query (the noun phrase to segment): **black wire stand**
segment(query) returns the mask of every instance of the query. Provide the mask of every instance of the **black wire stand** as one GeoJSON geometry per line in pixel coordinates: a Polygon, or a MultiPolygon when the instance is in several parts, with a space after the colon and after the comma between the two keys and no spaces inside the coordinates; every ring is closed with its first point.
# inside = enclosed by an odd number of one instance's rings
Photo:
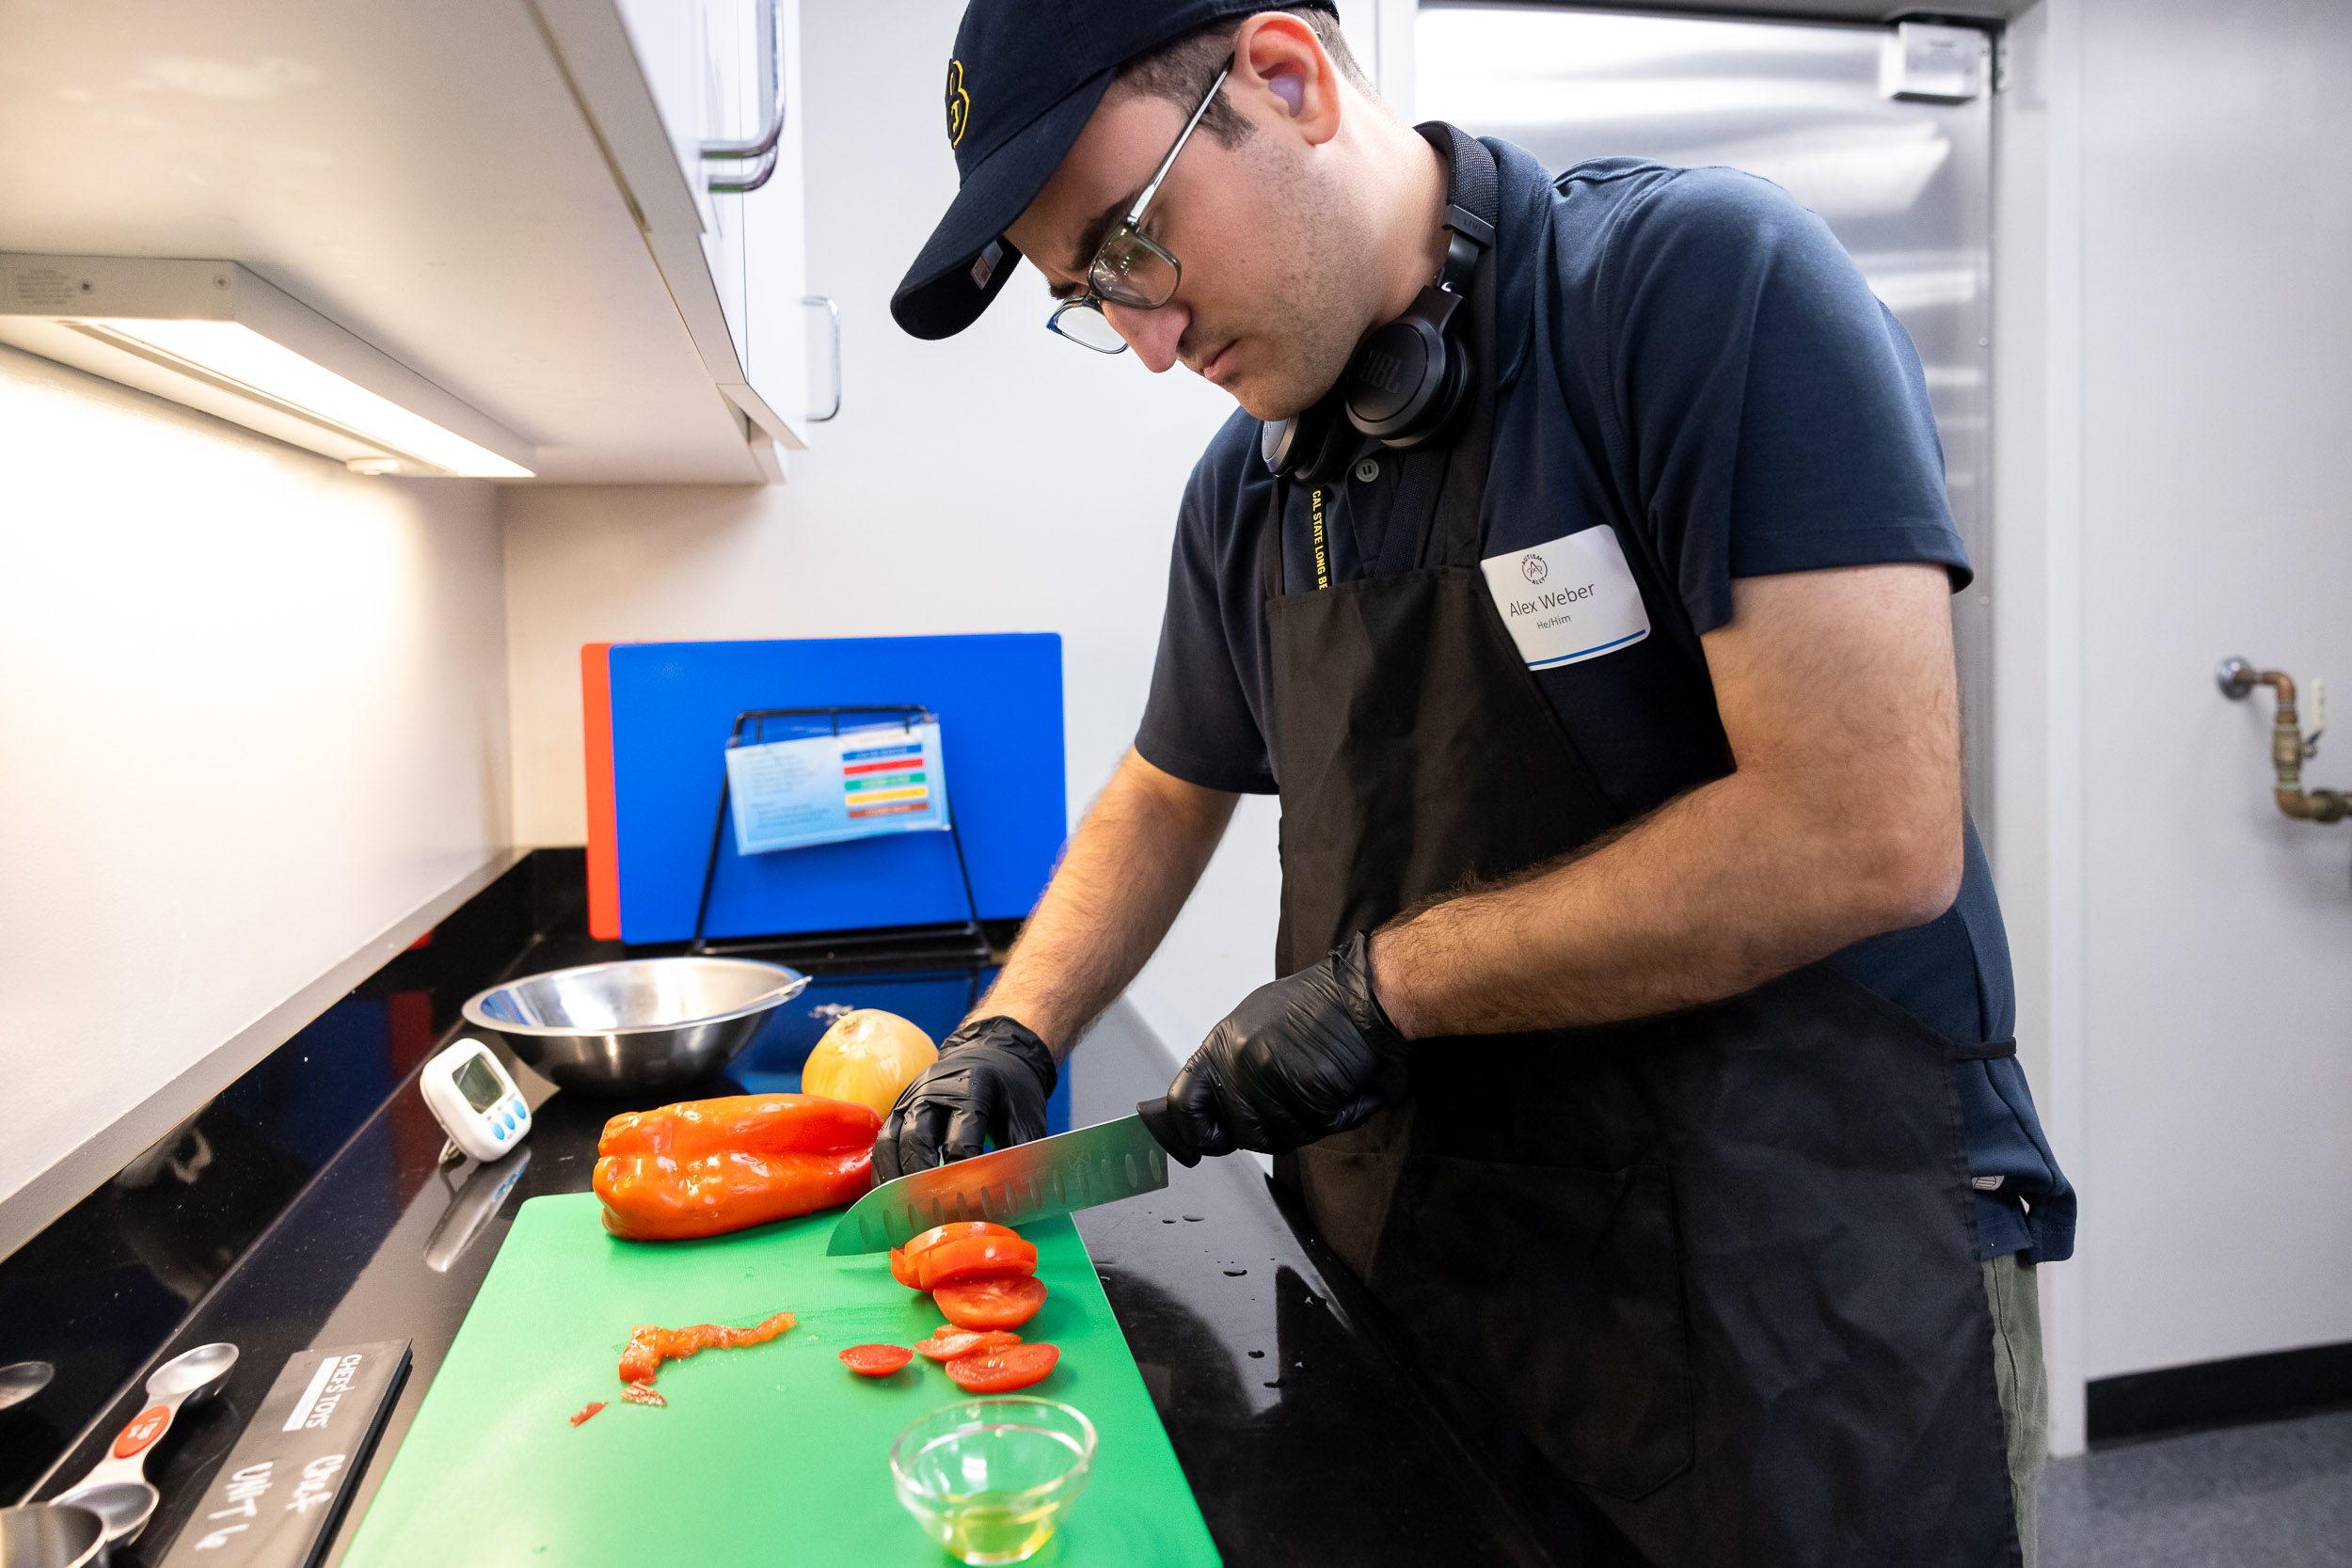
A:
{"type": "MultiPolygon", "coordinates": [[[[714,943],[706,940],[705,927],[726,831],[731,784],[724,769],[711,843],[700,893],[690,953],[718,955],[780,952],[828,958],[883,954],[887,950],[907,950],[903,956],[986,962],[992,952],[977,909],[961,833],[961,812],[949,798],[948,825],[967,909],[966,922],[882,928],[779,934],[714,943]]],[[[830,720],[832,736],[839,737],[843,715],[896,714],[909,735],[918,722],[936,722],[936,715],[919,705],[868,705],[749,710],[737,714],[726,747],[730,751],[743,744],[746,726],[752,729],[751,744],[764,743],[764,722],[772,720],[830,720]]]]}

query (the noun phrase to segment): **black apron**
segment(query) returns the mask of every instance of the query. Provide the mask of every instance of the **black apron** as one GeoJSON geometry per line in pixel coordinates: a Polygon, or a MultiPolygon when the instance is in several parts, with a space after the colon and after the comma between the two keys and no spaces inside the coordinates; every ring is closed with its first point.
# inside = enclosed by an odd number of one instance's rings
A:
{"type": "MultiPolygon", "coordinates": [[[[2013,1042],[1959,1047],[1819,963],[1720,1004],[1611,1027],[1418,1041],[1409,1100],[1278,1164],[1329,1244],[1388,1309],[1443,1393],[1549,1475],[1567,1480],[1656,1565],[1984,1567],[2020,1561],[1953,1060],[2013,1053],[2013,1042]]],[[[1281,806],[1279,973],[1290,974],[1418,900],[1547,862],[1621,824],[1513,643],[1479,571],[1480,512],[1493,425],[1493,266],[1471,291],[1482,388],[1464,433],[1443,456],[1418,460],[1436,504],[1397,515],[1425,517],[1417,569],[1285,594],[1279,530],[1288,486],[1279,483],[1261,545],[1274,698],[1271,750],[1281,806]]]]}

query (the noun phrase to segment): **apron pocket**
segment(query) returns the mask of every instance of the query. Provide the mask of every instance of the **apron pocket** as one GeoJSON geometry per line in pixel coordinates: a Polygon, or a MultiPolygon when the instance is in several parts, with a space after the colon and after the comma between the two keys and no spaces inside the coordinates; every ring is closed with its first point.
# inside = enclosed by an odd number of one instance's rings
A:
{"type": "Polygon", "coordinates": [[[1375,1289],[1438,1356],[1513,1418],[1529,1441],[1567,1478],[1614,1498],[1640,1498],[1691,1465],[1693,1449],[1692,1391],[1671,1182],[1661,1164],[1598,1171],[1416,1155],[1406,1161],[1375,1264],[1375,1289]]]}

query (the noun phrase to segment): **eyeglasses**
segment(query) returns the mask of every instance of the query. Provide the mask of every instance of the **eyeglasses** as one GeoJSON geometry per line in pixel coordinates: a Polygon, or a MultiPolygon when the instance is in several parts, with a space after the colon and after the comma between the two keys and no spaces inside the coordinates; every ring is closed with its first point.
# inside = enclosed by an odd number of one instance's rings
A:
{"type": "Polygon", "coordinates": [[[1218,74],[1132,206],[1102,242],[1088,268],[1089,293],[1059,304],[1047,322],[1049,330],[1086,348],[1110,356],[1124,352],[1128,346],[1100,308],[1106,302],[1144,310],[1160,309],[1173,297],[1182,277],[1178,258],[1137,227],[1177,157],[1230,74],[1230,62],[1218,74]]]}

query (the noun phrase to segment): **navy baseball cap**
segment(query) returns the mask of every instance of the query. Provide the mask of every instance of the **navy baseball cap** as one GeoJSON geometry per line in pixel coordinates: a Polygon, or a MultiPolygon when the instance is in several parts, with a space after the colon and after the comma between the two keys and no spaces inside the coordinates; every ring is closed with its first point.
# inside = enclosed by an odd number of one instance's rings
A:
{"type": "MultiPolygon", "coordinates": [[[[959,168],[960,191],[891,299],[894,318],[918,339],[946,339],[972,325],[1004,286],[1020,258],[1002,234],[1043,187],[1079,135],[1122,64],[1183,34],[1223,17],[1282,8],[1279,0],[972,0],[962,17],[946,76],[946,131],[959,168]]],[[[1327,0],[1314,0],[1313,8],[1336,10],[1327,0]]]]}

